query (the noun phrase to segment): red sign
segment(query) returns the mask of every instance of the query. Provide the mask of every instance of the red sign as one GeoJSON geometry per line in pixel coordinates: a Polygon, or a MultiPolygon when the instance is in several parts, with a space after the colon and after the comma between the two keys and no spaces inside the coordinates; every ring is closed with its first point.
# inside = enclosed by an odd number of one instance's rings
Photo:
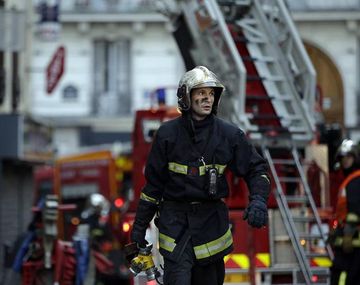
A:
{"type": "Polygon", "coordinates": [[[65,49],[62,45],[56,51],[47,67],[46,72],[46,89],[48,94],[51,94],[53,90],[54,90],[63,74],[64,70],[65,54],[65,49]]]}

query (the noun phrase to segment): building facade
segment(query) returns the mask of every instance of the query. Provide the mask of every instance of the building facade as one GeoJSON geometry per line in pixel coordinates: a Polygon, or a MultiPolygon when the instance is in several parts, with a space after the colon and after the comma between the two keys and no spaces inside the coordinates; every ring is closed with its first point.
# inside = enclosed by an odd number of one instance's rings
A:
{"type": "Polygon", "coordinates": [[[44,161],[43,154],[50,142],[50,135],[47,129],[31,119],[27,114],[26,98],[25,94],[28,87],[29,79],[27,69],[29,62],[28,45],[31,41],[31,36],[26,24],[29,19],[27,13],[32,5],[30,1],[10,0],[0,0],[0,129],[0,281],[6,280],[6,274],[10,269],[11,264],[7,264],[7,258],[11,253],[11,246],[16,239],[25,232],[31,218],[31,211],[33,187],[33,170],[36,165],[44,161]]]}
{"type": "MultiPolygon", "coordinates": [[[[165,90],[167,105],[176,105],[176,89],[179,79],[186,69],[166,18],[157,12],[154,0],[0,0],[0,34],[6,35],[0,38],[0,253],[0,281],[2,272],[4,251],[3,244],[11,242],[27,228],[32,200],[32,171],[36,165],[44,163],[56,155],[61,155],[75,151],[78,147],[123,141],[130,141],[134,115],[136,110],[156,105],[157,90],[165,90]]],[[[360,141],[360,2],[356,0],[286,0],[317,72],[318,90],[325,123],[331,124],[338,123],[344,128],[346,134],[356,140],[360,141]]]]}
{"type": "MultiPolygon", "coordinates": [[[[184,65],[166,18],[156,11],[155,1],[110,0],[106,1],[74,0],[62,0],[57,19],[60,24],[57,32],[51,33],[51,26],[41,25],[46,10],[40,8],[44,0],[38,0],[34,2],[32,18],[32,39],[30,61],[27,109],[33,118],[53,127],[54,131],[54,149],[61,155],[79,146],[106,143],[113,141],[129,141],[133,123],[133,117],[135,110],[149,107],[154,104],[154,91],[158,88],[166,88],[168,96],[168,104],[175,104],[175,90],[178,80],[184,70],[184,65]],[[50,65],[61,48],[64,53],[61,76],[49,74],[50,65]],[[55,77],[56,85],[49,89],[49,85],[55,77]]],[[[341,1],[301,1],[289,0],[287,2],[318,74],[318,91],[325,122],[331,124],[338,123],[346,130],[346,134],[357,140],[360,135],[358,130],[359,118],[359,37],[358,33],[359,17],[359,2],[355,0],[341,1]]],[[[47,1],[49,10],[58,1],[47,1]]]]}
{"type": "Polygon", "coordinates": [[[360,22],[360,1],[356,0],[337,1],[333,0],[323,1],[319,0],[315,1],[307,0],[303,1],[287,0],[297,27],[307,48],[308,52],[317,72],[317,81],[320,93],[325,122],[330,124],[339,123],[344,129],[344,135],[349,136],[355,140],[360,142],[360,80],[360,34],[359,30],[360,22]]]}
{"type": "Polygon", "coordinates": [[[34,13],[35,26],[34,24],[30,73],[31,83],[28,96],[31,100],[29,110],[32,116],[54,128],[54,142],[57,153],[61,155],[80,146],[130,140],[135,110],[150,107],[155,104],[156,89],[163,87],[166,91],[168,104],[172,105],[176,104],[175,94],[178,80],[184,71],[183,63],[171,34],[166,18],[155,11],[154,1],[87,1],[61,0],[59,17],[59,31],[52,35],[41,22],[41,9],[34,13]],[[54,64],[54,59],[59,53],[63,53],[63,59],[54,64]],[[53,88],[51,81],[56,81],[53,88]]]}

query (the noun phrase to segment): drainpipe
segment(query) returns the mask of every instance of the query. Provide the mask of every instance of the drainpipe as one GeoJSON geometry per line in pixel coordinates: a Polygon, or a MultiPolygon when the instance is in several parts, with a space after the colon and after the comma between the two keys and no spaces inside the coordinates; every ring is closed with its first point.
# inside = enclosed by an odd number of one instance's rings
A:
{"type": "MultiPolygon", "coordinates": [[[[4,51],[2,50],[0,50],[0,107],[3,103],[5,98],[5,75],[4,58],[4,51]]],[[[0,10],[4,9],[5,5],[4,0],[0,0],[0,10]]]]}

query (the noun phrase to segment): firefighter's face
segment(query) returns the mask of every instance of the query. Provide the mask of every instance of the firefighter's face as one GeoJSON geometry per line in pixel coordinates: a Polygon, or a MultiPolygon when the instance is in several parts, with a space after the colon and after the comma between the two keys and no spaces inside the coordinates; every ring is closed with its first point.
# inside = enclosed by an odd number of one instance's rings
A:
{"type": "Polygon", "coordinates": [[[354,155],[344,155],[346,156],[342,156],[340,161],[342,168],[347,169],[352,167],[354,163],[355,159],[353,156],[354,155]]]}
{"type": "Polygon", "coordinates": [[[214,88],[208,87],[203,87],[201,88],[196,88],[191,90],[191,103],[192,117],[196,120],[201,120],[203,119],[211,113],[215,97],[215,93],[214,88]]]}

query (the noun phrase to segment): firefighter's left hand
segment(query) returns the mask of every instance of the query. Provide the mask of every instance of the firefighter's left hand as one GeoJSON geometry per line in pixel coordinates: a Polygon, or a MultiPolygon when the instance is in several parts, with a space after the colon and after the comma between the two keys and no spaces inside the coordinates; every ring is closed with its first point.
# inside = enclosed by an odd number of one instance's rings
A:
{"type": "Polygon", "coordinates": [[[250,202],[247,208],[245,209],[243,217],[244,220],[247,220],[248,224],[253,227],[260,228],[266,225],[268,221],[268,213],[266,201],[264,198],[259,195],[255,195],[250,198],[250,202]]]}

